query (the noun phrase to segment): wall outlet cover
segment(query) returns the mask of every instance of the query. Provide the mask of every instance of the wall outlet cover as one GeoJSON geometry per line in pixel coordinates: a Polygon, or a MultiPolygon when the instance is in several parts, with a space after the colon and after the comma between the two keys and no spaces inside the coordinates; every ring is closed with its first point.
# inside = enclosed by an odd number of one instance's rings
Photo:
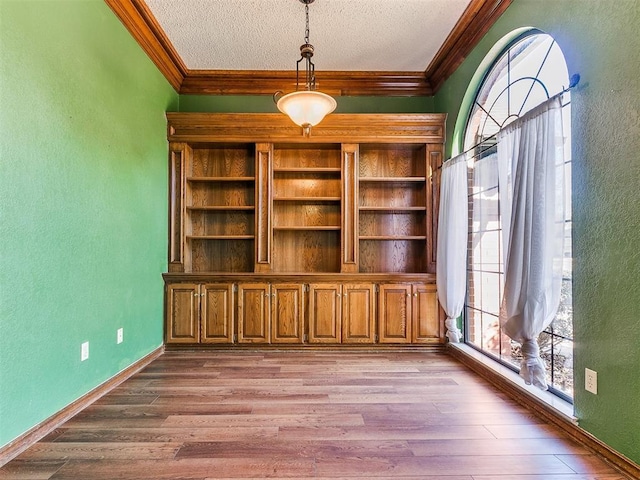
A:
{"type": "Polygon", "coordinates": [[[117,331],[117,344],[119,344],[123,342],[123,328],[119,328],[117,331]]]}
{"type": "Polygon", "coordinates": [[[589,369],[585,367],[585,389],[593,394],[597,394],[597,372],[589,369]]]}
{"type": "Polygon", "coordinates": [[[84,361],[88,359],[89,357],[89,341],[82,343],[81,348],[81,361],[84,361]]]}

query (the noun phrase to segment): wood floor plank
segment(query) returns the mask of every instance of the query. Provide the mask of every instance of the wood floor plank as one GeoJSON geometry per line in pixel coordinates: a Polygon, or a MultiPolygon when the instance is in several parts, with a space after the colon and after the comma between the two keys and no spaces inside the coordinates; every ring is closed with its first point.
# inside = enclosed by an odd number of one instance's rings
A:
{"type": "Polygon", "coordinates": [[[566,464],[574,471],[578,473],[586,473],[611,474],[616,473],[614,469],[602,460],[594,455],[557,454],[555,455],[566,464]]]}
{"type": "Polygon", "coordinates": [[[475,456],[486,455],[519,455],[536,454],[555,455],[559,454],[576,455],[587,455],[591,453],[583,447],[572,441],[567,439],[538,438],[530,439],[520,439],[516,442],[510,439],[497,439],[455,439],[419,440],[408,440],[407,443],[414,456],[436,456],[459,455],[471,451],[475,456]]]}
{"type": "Polygon", "coordinates": [[[358,426],[364,425],[364,420],[360,414],[337,414],[323,415],[313,414],[303,415],[299,414],[289,415],[282,414],[278,415],[253,415],[187,415],[171,416],[167,418],[163,425],[164,427],[197,428],[224,427],[234,428],[239,427],[273,426],[282,427],[296,427],[301,426],[306,427],[323,426],[327,427],[358,426]]]}
{"type": "Polygon", "coordinates": [[[532,414],[501,414],[497,413],[469,414],[458,414],[424,413],[420,412],[410,413],[385,413],[364,413],[363,417],[366,425],[372,426],[403,425],[459,425],[463,426],[468,425],[522,425],[543,424],[542,420],[532,414]]]}
{"type": "Polygon", "coordinates": [[[144,405],[117,405],[95,404],[89,407],[76,417],[83,418],[94,418],[98,417],[107,418],[129,418],[166,417],[170,415],[193,414],[212,415],[225,414],[229,415],[236,414],[248,414],[252,412],[253,408],[252,404],[248,403],[241,404],[223,403],[194,403],[182,402],[177,401],[171,403],[144,405]]]}
{"type": "MultiPolygon", "coordinates": [[[[379,403],[308,403],[286,404],[286,413],[291,414],[341,414],[352,413],[363,414],[367,413],[374,414],[391,414],[395,413],[404,414],[414,414],[439,413],[435,405],[429,402],[423,403],[397,403],[393,404],[379,403]]],[[[252,411],[253,414],[269,415],[278,414],[283,412],[283,408],[280,404],[266,403],[254,404],[252,411]]]]}
{"type": "Polygon", "coordinates": [[[483,426],[425,426],[393,427],[362,426],[364,427],[320,427],[316,428],[308,427],[280,427],[278,438],[299,439],[314,438],[320,440],[399,440],[450,439],[477,439],[496,438],[483,426]]]}
{"type": "Polygon", "coordinates": [[[69,429],[56,439],[56,442],[116,442],[121,443],[140,442],[144,443],[151,442],[160,442],[215,441],[221,438],[228,440],[242,440],[256,438],[268,439],[277,437],[279,433],[278,427],[261,427],[233,427],[188,429],[182,428],[159,428],[147,429],[143,428],[117,429],[69,429]]]}
{"type": "Polygon", "coordinates": [[[142,461],[132,460],[85,461],[79,460],[69,461],[50,477],[51,480],[75,480],[79,479],[104,480],[147,480],[199,480],[218,477],[243,478],[255,476],[279,476],[297,479],[313,477],[315,473],[315,463],[313,459],[295,459],[289,460],[256,458],[208,458],[206,459],[185,459],[168,461],[160,460],[146,460],[142,461]]]}
{"type": "Polygon", "coordinates": [[[70,458],[86,460],[129,459],[143,460],[158,459],[168,460],[173,458],[183,444],[179,442],[168,443],[151,442],[147,443],[141,442],[129,443],[69,442],[43,443],[39,442],[21,456],[21,460],[56,461],[65,461],[70,458]]]}
{"type": "Polygon", "coordinates": [[[424,472],[433,475],[456,475],[465,474],[474,476],[478,474],[490,475],[511,474],[536,474],[545,475],[567,473],[575,473],[568,466],[552,455],[485,456],[462,455],[458,456],[408,457],[360,457],[325,459],[317,464],[317,474],[328,476],[337,475],[348,476],[359,475],[373,478],[383,475],[419,475],[424,472]]]}
{"type": "Polygon", "coordinates": [[[530,424],[528,425],[485,425],[488,430],[497,438],[510,439],[539,438],[544,438],[562,436],[562,434],[553,426],[545,424],[530,424]]]}
{"type": "Polygon", "coordinates": [[[0,468],[0,479],[72,480],[161,479],[218,480],[244,478],[343,480],[628,480],[595,455],[500,392],[447,355],[432,352],[301,350],[281,351],[168,351],[139,373],[53,431],[13,461],[0,468]]]}
{"type": "Polygon", "coordinates": [[[187,443],[176,453],[176,458],[246,457],[250,458],[261,457],[273,458],[292,457],[321,458],[325,457],[386,456],[411,456],[412,452],[406,441],[323,441],[309,440],[294,442],[285,441],[276,439],[266,444],[262,442],[213,442],[187,443]]]}
{"type": "Polygon", "coordinates": [[[47,480],[61,468],[66,462],[66,460],[57,461],[45,460],[17,459],[0,468],[0,479],[5,480],[47,480]]]}

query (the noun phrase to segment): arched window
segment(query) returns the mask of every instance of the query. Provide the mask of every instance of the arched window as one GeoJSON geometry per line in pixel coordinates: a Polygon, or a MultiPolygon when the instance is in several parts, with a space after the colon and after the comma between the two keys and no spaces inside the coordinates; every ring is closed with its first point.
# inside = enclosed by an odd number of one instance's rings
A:
{"type": "MultiPolygon", "coordinates": [[[[501,331],[498,317],[503,281],[503,266],[497,166],[495,152],[495,134],[507,124],[568,87],[569,77],[563,53],[553,37],[537,30],[529,30],[515,38],[497,56],[481,82],[469,111],[465,128],[463,149],[473,152],[473,160],[470,164],[470,181],[469,194],[470,216],[469,220],[468,291],[465,312],[465,340],[474,347],[515,369],[520,366],[520,345],[514,342],[501,331]]],[[[541,355],[547,366],[548,382],[554,392],[566,398],[573,397],[573,342],[571,285],[572,271],[571,230],[571,163],[569,93],[563,95],[563,112],[566,155],[565,172],[566,183],[565,254],[561,304],[555,320],[540,336],[541,355]]]]}

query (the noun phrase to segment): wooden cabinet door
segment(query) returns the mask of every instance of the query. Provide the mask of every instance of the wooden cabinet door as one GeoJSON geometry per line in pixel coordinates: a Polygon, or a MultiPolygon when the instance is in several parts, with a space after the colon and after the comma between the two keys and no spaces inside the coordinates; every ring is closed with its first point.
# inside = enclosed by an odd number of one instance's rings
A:
{"type": "Polygon", "coordinates": [[[303,343],[304,301],[303,284],[278,284],[271,286],[271,341],[274,343],[303,343]]]}
{"type": "Polygon", "coordinates": [[[375,292],[373,284],[344,284],[342,302],[343,306],[342,313],[342,343],[374,343],[375,339],[375,292]]]}
{"type": "Polygon", "coordinates": [[[233,298],[233,284],[205,284],[200,287],[201,294],[200,299],[200,339],[202,343],[233,343],[233,325],[234,321],[233,298]]]}
{"type": "Polygon", "coordinates": [[[199,339],[199,307],[200,299],[199,286],[196,284],[173,284],[167,286],[166,325],[166,342],[169,344],[192,343],[198,343],[199,339]]]}
{"type": "Polygon", "coordinates": [[[341,331],[342,289],[340,284],[309,284],[309,343],[326,343],[337,344],[341,342],[341,331]]]}
{"type": "Polygon", "coordinates": [[[239,284],[238,289],[238,343],[255,343],[264,344],[270,342],[269,328],[270,324],[270,285],[265,283],[260,283],[248,284],[239,284]]]}
{"type": "Polygon", "coordinates": [[[379,321],[378,325],[379,329],[379,339],[380,343],[410,343],[412,339],[411,333],[412,319],[412,286],[409,284],[381,284],[379,290],[379,295],[378,299],[379,307],[378,311],[379,321]]]}
{"type": "Polygon", "coordinates": [[[413,315],[413,333],[412,337],[413,343],[436,343],[440,341],[442,332],[436,290],[436,286],[432,284],[426,285],[413,285],[412,305],[413,315]]]}

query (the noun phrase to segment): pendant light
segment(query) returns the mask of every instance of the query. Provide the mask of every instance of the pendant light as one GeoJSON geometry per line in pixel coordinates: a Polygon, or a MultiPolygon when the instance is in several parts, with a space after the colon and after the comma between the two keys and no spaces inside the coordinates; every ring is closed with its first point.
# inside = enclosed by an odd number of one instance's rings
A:
{"type": "Polygon", "coordinates": [[[315,66],[311,59],[314,53],[314,47],[309,42],[309,5],[316,0],[298,0],[305,5],[306,23],[304,44],[300,47],[301,57],[296,63],[296,91],[285,95],[281,91],[274,93],[274,100],[279,110],[290,117],[293,122],[302,127],[305,135],[309,135],[311,127],[320,123],[325,116],[335,110],[337,103],[335,99],[329,95],[316,90],[315,66]],[[300,64],[303,60],[305,65],[305,74],[304,85],[301,90],[300,77],[300,64]]]}

